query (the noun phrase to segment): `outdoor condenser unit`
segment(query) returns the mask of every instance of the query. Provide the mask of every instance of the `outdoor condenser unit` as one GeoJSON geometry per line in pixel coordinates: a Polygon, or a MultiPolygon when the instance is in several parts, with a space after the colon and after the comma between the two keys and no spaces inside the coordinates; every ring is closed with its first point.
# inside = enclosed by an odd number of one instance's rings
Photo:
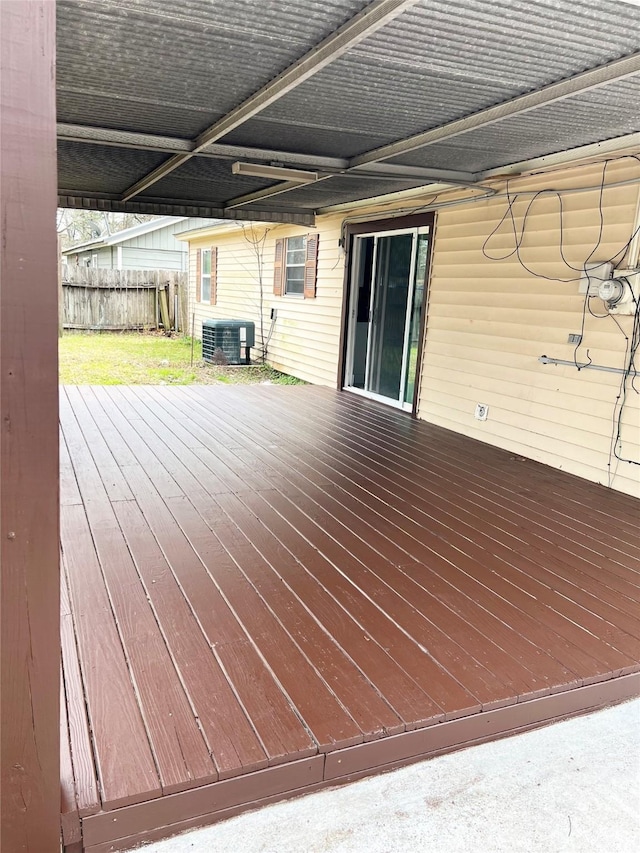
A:
{"type": "Polygon", "coordinates": [[[202,356],[205,361],[216,363],[239,364],[250,364],[249,349],[255,345],[255,323],[238,320],[214,319],[204,321],[202,329],[202,356]]]}

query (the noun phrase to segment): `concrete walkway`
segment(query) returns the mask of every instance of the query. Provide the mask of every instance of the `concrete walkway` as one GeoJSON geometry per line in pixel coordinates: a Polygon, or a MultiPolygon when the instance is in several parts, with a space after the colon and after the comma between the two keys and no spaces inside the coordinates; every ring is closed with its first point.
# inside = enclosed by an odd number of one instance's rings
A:
{"type": "Polygon", "coordinates": [[[258,810],[203,829],[142,848],[145,853],[422,853],[608,853],[636,853],[640,848],[640,699],[602,711],[507,739],[467,749],[364,780],[258,810]]]}

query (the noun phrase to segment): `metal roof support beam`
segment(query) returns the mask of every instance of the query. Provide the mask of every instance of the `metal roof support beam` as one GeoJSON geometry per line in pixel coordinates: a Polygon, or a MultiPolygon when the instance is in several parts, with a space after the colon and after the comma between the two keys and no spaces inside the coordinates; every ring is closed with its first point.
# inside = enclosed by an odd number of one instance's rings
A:
{"type": "Polygon", "coordinates": [[[408,180],[426,180],[430,182],[437,181],[452,184],[459,184],[464,186],[477,183],[478,175],[471,172],[415,166],[405,166],[400,164],[372,163],[362,167],[351,168],[344,171],[344,176],[358,178],[408,180]]]}
{"type": "Polygon", "coordinates": [[[258,200],[262,200],[300,188],[305,188],[332,177],[360,178],[365,179],[403,181],[401,180],[420,181],[427,183],[441,183],[453,186],[460,186],[465,187],[477,185],[477,177],[471,173],[387,164],[373,164],[361,169],[344,170],[322,175],[315,181],[301,184],[293,181],[284,182],[247,194],[232,199],[225,204],[225,209],[232,209],[246,205],[258,200]]]}
{"type": "MultiPolygon", "coordinates": [[[[121,147],[136,150],[147,150],[175,154],[193,152],[193,141],[182,138],[118,130],[101,127],[58,123],[57,128],[57,140],[88,144],[121,147]]],[[[337,170],[346,168],[349,161],[345,158],[341,158],[302,154],[271,149],[212,143],[193,156],[235,160],[244,158],[249,159],[258,159],[290,165],[337,170]]]]}
{"type": "Polygon", "coordinates": [[[249,204],[253,202],[273,197],[301,187],[308,187],[316,184],[321,181],[334,175],[328,175],[312,182],[302,184],[299,182],[281,182],[270,187],[240,196],[236,197],[225,204],[225,209],[229,210],[249,204]]]}
{"type": "Polygon", "coordinates": [[[477,186],[477,182],[472,173],[450,173],[453,177],[447,178],[445,170],[432,170],[415,168],[418,174],[411,174],[411,167],[406,167],[410,174],[405,174],[404,167],[398,167],[398,171],[387,172],[384,168],[379,172],[375,170],[370,172],[346,171],[342,173],[333,173],[320,176],[317,181],[302,184],[298,182],[282,182],[266,188],[247,194],[232,199],[225,204],[225,210],[238,208],[259,200],[264,200],[300,188],[307,188],[316,184],[320,181],[335,177],[351,177],[378,180],[386,180],[399,181],[403,180],[422,181],[426,184],[435,183],[441,183],[450,186],[459,186],[466,187],[477,186]]]}
{"type": "Polygon", "coordinates": [[[139,150],[147,150],[172,153],[190,152],[194,146],[190,140],[154,134],[132,132],[100,127],[62,123],[57,123],[57,140],[120,147],[139,150]]]}
{"type": "Polygon", "coordinates": [[[598,67],[481,111],[471,115],[399,141],[378,148],[351,159],[349,164],[351,168],[356,168],[406,154],[435,143],[442,142],[469,131],[483,128],[510,117],[520,115],[567,98],[579,95],[608,84],[634,75],[640,72],[640,51],[626,57],[598,67]]]}
{"type": "Polygon", "coordinates": [[[419,0],[373,0],[369,5],[336,31],[221,119],[202,132],[193,142],[193,147],[190,153],[175,155],[133,185],[122,194],[122,200],[127,201],[145,190],[187,161],[192,156],[232,131],[320,71],[377,30],[416,4],[419,0]]]}
{"type": "MultiPolygon", "coordinates": [[[[259,160],[278,165],[308,168],[320,172],[331,172],[335,174],[347,174],[352,177],[394,179],[419,179],[445,181],[451,183],[473,183],[478,177],[471,172],[379,163],[373,163],[349,170],[349,159],[305,154],[277,150],[213,143],[193,156],[233,160],[241,159],[259,160]]],[[[167,153],[178,154],[190,150],[191,141],[178,138],[93,127],[60,123],[57,127],[58,140],[129,148],[135,150],[163,151],[167,153]]]]}

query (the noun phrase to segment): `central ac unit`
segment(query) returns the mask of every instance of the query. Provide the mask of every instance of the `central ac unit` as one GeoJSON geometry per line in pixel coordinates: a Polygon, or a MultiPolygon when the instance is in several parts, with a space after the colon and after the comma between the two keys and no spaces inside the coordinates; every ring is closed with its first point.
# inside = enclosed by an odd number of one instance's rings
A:
{"type": "Polygon", "coordinates": [[[255,323],[246,321],[215,319],[203,321],[202,330],[202,356],[204,360],[212,363],[237,365],[250,363],[250,348],[255,345],[255,323]]]}

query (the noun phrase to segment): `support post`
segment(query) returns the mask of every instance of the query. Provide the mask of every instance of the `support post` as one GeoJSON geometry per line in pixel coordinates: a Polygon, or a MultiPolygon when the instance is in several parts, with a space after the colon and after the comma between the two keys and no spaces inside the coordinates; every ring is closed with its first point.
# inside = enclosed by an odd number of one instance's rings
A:
{"type": "Polygon", "coordinates": [[[60,633],[59,628],[58,441],[58,387],[57,370],[58,312],[56,213],[57,190],[55,136],[55,3],[48,0],[1,0],[0,5],[0,218],[1,238],[0,297],[0,848],[8,853],[57,853],[60,849],[59,722],[60,633]]]}

